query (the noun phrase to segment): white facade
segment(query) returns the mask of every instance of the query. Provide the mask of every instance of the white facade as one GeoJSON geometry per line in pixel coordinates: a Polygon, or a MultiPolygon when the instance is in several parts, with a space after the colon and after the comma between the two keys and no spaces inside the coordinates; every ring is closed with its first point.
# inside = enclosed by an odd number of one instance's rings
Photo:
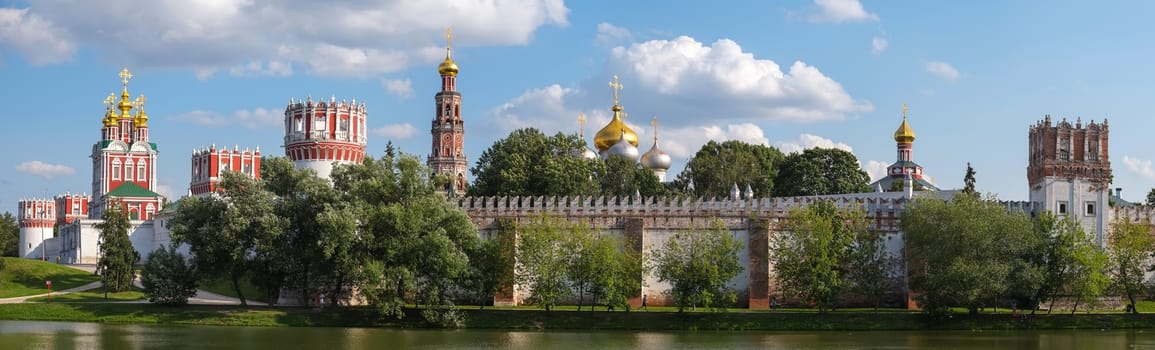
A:
{"type": "MultiPolygon", "coordinates": [[[[100,230],[95,227],[103,220],[80,220],[61,227],[58,238],[60,262],[68,264],[96,264],[100,258],[100,230]]],[[[161,246],[168,243],[166,229],[163,235],[158,235],[153,220],[146,221],[134,220],[130,222],[128,235],[133,247],[140,255],[143,262],[152,251],[161,246]],[[162,236],[163,240],[159,240],[157,236],[162,236]]]]}
{"type": "Polygon", "coordinates": [[[45,248],[45,241],[53,238],[53,227],[20,227],[20,245],[18,251],[18,256],[31,259],[47,259],[49,255],[45,248]]]}
{"type": "Polygon", "coordinates": [[[1066,217],[1081,224],[1084,231],[1093,238],[1099,246],[1106,247],[1108,227],[1111,220],[1109,201],[1110,190],[1104,186],[1093,183],[1079,178],[1069,179],[1053,177],[1046,177],[1040,186],[1032,187],[1030,194],[1030,201],[1036,203],[1037,207],[1051,212],[1059,217],[1066,217]]]}

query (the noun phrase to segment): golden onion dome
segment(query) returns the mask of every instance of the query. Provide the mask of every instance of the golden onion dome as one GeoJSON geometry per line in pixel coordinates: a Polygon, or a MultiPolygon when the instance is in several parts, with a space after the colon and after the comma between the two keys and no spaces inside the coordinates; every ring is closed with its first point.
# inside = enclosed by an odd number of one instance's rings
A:
{"type": "Polygon", "coordinates": [[[458,72],[458,67],[451,57],[447,53],[447,56],[443,62],[438,66],[438,72],[442,75],[456,75],[458,72]]]}
{"type": "Polygon", "coordinates": [[[915,139],[915,134],[909,125],[905,116],[904,115],[903,121],[899,128],[898,128],[894,134],[894,138],[896,142],[903,143],[912,143],[915,139]]]}
{"type": "Polygon", "coordinates": [[[116,121],[117,117],[116,113],[111,109],[107,109],[105,116],[102,120],[104,127],[112,127],[116,125],[116,121]]]}
{"type": "Polygon", "coordinates": [[[595,134],[594,139],[595,146],[599,152],[604,152],[615,145],[619,140],[624,138],[626,141],[635,147],[638,145],[638,137],[636,133],[625,124],[621,117],[622,106],[616,105],[613,108],[613,117],[609,123],[595,134]]]}

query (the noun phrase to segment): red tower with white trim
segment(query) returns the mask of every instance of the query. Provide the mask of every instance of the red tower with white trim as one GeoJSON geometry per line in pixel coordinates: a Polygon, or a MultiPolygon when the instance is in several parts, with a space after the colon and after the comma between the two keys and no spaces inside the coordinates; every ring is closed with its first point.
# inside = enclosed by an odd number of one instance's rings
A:
{"type": "Polygon", "coordinates": [[[468,163],[464,150],[464,122],[461,116],[462,95],[456,89],[456,80],[459,68],[451,57],[451,47],[449,41],[451,34],[447,30],[447,54],[445,60],[438,66],[438,70],[442,84],[441,90],[435,94],[435,115],[431,124],[432,147],[431,152],[427,160],[427,164],[433,174],[449,174],[452,179],[451,186],[446,189],[448,193],[460,195],[464,194],[466,189],[466,172],[468,168],[468,163]]]}
{"type": "Polygon", "coordinates": [[[222,175],[226,171],[234,171],[242,173],[256,179],[260,179],[260,172],[261,156],[259,147],[254,150],[246,149],[242,150],[236,145],[231,152],[227,147],[218,149],[215,145],[198,150],[193,150],[191,161],[191,177],[189,193],[198,196],[218,191],[222,175]]]}
{"type": "Polygon", "coordinates": [[[46,259],[45,240],[53,238],[54,228],[56,221],[56,202],[51,199],[25,199],[18,202],[18,214],[20,230],[20,245],[18,251],[20,257],[32,259],[46,259]]]}
{"type": "Polygon", "coordinates": [[[344,100],[338,101],[334,97],[329,102],[321,101],[313,101],[311,97],[304,101],[291,99],[285,111],[285,131],[284,144],[286,156],[292,160],[298,169],[313,169],[318,177],[328,179],[335,163],[354,164],[363,162],[367,142],[366,131],[366,108],[363,102],[359,104],[355,100],[348,102],[344,100]]]}
{"type": "Polygon", "coordinates": [[[55,202],[57,211],[56,218],[56,225],[67,225],[74,221],[88,218],[89,207],[91,200],[91,196],[84,194],[75,194],[67,193],[55,196],[55,202]]]}

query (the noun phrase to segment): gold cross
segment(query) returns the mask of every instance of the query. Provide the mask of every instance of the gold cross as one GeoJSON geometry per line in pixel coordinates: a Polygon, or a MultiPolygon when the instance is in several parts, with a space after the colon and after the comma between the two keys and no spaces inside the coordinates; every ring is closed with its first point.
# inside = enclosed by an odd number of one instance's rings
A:
{"type": "Polygon", "coordinates": [[[908,109],[907,104],[904,103],[902,107],[903,113],[903,118],[906,119],[908,109]]]}
{"type": "Polygon", "coordinates": [[[583,137],[584,139],[584,124],[586,123],[587,119],[584,113],[579,113],[577,120],[579,123],[579,135],[583,137]]]}
{"type": "Polygon", "coordinates": [[[658,137],[658,128],[659,124],[657,120],[657,116],[653,114],[653,118],[651,123],[654,129],[654,140],[656,144],[658,137]]]}
{"type": "Polygon", "coordinates": [[[132,78],[133,76],[130,71],[126,68],[123,68],[119,75],[122,79],[122,83],[126,89],[127,87],[128,80],[132,78]]]}
{"type": "Polygon", "coordinates": [[[137,108],[142,110],[146,100],[146,97],[142,94],[138,96],[134,102],[137,108]]]}
{"type": "Polygon", "coordinates": [[[609,85],[613,90],[614,100],[614,105],[619,105],[619,91],[623,89],[623,85],[619,83],[619,79],[617,75],[613,75],[613,81],[610,82],[609,85]]]}
{"type": "Polygon", "coordinates": [[[451,27],[447,27],[445,36],[447,41],[447,48],[450,48],[451,46],[452,31],[451,27]]]}
{"type": "Polygon", "coordinates": [[[115,100],[115,94],[111,93],[110,94],[110,95],[105,98],[104,103],[108,108],[111,108],[115,100]]]}

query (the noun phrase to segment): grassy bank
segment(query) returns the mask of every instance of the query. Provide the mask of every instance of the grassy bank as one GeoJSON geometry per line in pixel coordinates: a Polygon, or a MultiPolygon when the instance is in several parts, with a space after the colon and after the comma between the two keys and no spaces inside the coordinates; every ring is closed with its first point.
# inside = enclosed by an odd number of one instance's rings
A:
{"type": "Polygon", "coordinates": [[[45,281],[50,279],[53,284],[53,290],[59,291],[84,285],[99,280],[99,277],[84,271],[53,263],[30,259],[4,257],[4,269],[0,271],[0,298],[17,297],[47,293],[45,281]]]}
{"type": "Polygon", "coordinates": [[[102,286],[89,290],[60,295],[53,295],[50,299],[46,296],[31,298],[26,302],[43,302],[66,303],[100,303],[145,300],[147,297],[141,288],[133,287],[128,291],[105,294],[102,286]]]}
{"type": "MultiPolygon", "coordinates": [[[[1118,314],[1039,315],[1024,318],[1001,314],[963,315],[934,319],[919,313],[891,312],[878,313],[860,312],[838,312],[827,314],[764,311],[715,313],[637,312],[591,312],[527,310],[523,309],[464,309],[468,328],[480,329],[537,330],[604,330],[693,331],[883,330],[1006,330],[1029,329],[1112,329],[1155,328],[1155,314],[1128,315],[1118,314]]],[[[287,308],[216,306],[165,307],[147,304],[59,303],[0,304],[0,319],[124,323],[247,326],[306,326],[423,328],[418,311],[409,310],[405,319],[379,318],[372,310],[364,308],[348,308],[320,311],[302,308],[287,308]]]]}

